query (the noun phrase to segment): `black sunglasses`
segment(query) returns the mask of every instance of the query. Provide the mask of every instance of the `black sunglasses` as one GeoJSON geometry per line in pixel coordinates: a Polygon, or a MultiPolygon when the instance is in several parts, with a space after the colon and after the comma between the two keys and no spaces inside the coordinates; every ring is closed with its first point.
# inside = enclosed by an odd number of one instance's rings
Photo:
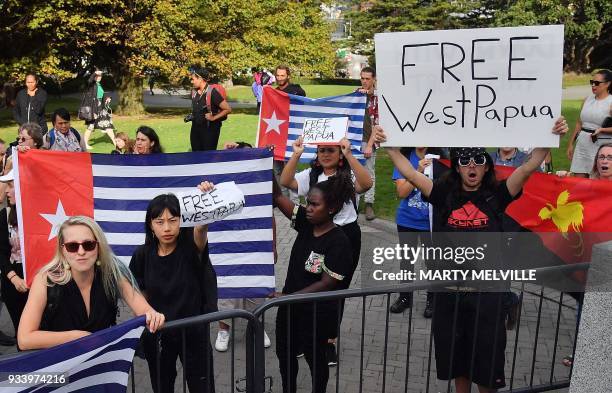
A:
{"type": "Polygon", "coordinates": [[[472,162],[477,166],[482,166],[486,164],[486,157],[483,155],[475,155],[477,156],[469,157],[459,157],[458,162],[459,166],[465,167],[470,165],[470,162],[472,162]]]}
{"type": "Polygon", "coordinates": [[[67,252],[71,253],[75,253],[78,252],[79,248],[82,246],[85,252],[93,251],[96,247],[98,243],[98,242],[93,240],[89,240],[81,243],[77,242],[72,242],[64,243],[63,245],[67,252]]]}
{"type": "Polygon", "coordinates": [[[601,84],[609,82],[607,81],[603,81],[589,80],[590,85],[599,86],[601,84]]]}

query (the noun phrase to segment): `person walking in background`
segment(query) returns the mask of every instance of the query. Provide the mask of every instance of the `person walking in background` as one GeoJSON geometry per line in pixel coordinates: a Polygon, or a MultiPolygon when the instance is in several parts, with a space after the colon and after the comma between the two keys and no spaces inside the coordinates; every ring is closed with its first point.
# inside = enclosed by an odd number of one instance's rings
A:
{"type": "Polygon", "coordinates": [[[378,98],[375,91],[376,85],[376,70],[372,67],[364,67],[361,71],[360,79],[361,83],[361,87],[358,91],[367,95],[367,100],[363,126],[362,149],[365,159],[365,166],[372,179],[372,187],[364,194],[365,208],[365,215],[367,220],[372,221],[376,216],[373,207],[375,200],[375,168],[376,148],[372,131],[373,126],[378,125],[378,98]]]}
{"type": "Polygon", "coordinates": [[[84,95],[80,111],[82,114],[84,108],[90,108],[91,117],[84,119],[87,126],[84,136],[87,151],[93,149],[89,144],[92,132],[96,129],[100,129],[104,133],[108,135],[114,147],[115,143],[114,128],[112,121],[112,111],[110,107],[111,97],[106,94],[101,84],[102,76],[102,71],[96,69],[89,79],[87,85],[87,90],[84,95]]]}
{"type": "Polygon", "coordinates": [[[253,94],[256,99],[257,103],[257,114],[259,114],[261,106],[262,98],[263,94],[262,73],[260,72],[254,67],[252,70],[253,83],[252,84],[252,90],[253,94]]]}
{"type": "Polygon", "coordinates": [[[39,86],[39,78],[35,73],[31,72],[26,75],[25,82],[25,89],[20,90],[17,94],[15,104],[13,108],[13,115],[15,120],[19,126],[32,122],[38,124],[41,128],[43,135],[48,131],[45,115],[45,109],[47,101],[47,92],[39,86]]]}
{"type": "Polygon", "coordinates": [[[612,71],[606,69],[602,69],[594,74],[592,80],[590,80],[591,88],[593,94],[586,97],[581,108],[580,117],[577,121],[574,131],[568,143],[567,152],[568,157],[571,161],[571,166],[570,171],[580,177],[588,177],[596,152],[600,145],[612,141],[612,126],[603,129],[602,126],[607,117],[612,116],[612,71]]]}

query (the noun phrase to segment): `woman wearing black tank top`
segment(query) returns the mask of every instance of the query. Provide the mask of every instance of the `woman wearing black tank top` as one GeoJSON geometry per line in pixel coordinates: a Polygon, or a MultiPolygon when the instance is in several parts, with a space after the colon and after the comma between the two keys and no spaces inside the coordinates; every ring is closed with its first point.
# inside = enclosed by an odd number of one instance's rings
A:
{"type": "Polygon", "coordinates": [[[107,328],[115,324],[117,302],[120,296],[136,315],[146,315],[147,328],[153,333],[162,326],[165,320],[164,315],[155,311],[139,291],[130,270],[113,254],[101,229],[92,218],[81,216],[70,217],[63,223],[58,232],[56,252],[52,260],[36,275],[19,325],[18,336],[19,347],[24,350],[48,348],[89,335],[93,332],[107,328]]]}

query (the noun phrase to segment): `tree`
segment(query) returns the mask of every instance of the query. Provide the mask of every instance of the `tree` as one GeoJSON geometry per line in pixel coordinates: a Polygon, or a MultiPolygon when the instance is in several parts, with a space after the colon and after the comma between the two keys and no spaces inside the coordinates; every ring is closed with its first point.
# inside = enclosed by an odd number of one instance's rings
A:
{"type": "Polygon", "coordinates": [[[612,47],[612,3],[608,0],[582,0],[578,1],[558,0],[541,1],[537,0],[520,0],[515,2],[506,10],[500,9],[495,18],[495,25],[502,26],[565,24],[565,37],[564,62],[566,71],[590,72],[592,67],[592,54],[597,50],[606,53],[609,60],[612,47]]]}

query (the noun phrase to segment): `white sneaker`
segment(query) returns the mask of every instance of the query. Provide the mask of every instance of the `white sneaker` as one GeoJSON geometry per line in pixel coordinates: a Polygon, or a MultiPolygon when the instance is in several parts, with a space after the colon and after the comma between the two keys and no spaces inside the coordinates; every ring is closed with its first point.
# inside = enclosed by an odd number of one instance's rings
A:
{"type": "Polygon", "coordinates": [[[264,348],[269,348],[271,345],[271,341],[265,330],[264,331],[264,348]]]}
{"type": "Polygon", "coordinates": [[[220,352],[224,352],[228,350],[228,347],[230,339],[230,334],[228,331],[220,329],[218,332],[217,337],[215,343],[215,349],[220,352]]]}

